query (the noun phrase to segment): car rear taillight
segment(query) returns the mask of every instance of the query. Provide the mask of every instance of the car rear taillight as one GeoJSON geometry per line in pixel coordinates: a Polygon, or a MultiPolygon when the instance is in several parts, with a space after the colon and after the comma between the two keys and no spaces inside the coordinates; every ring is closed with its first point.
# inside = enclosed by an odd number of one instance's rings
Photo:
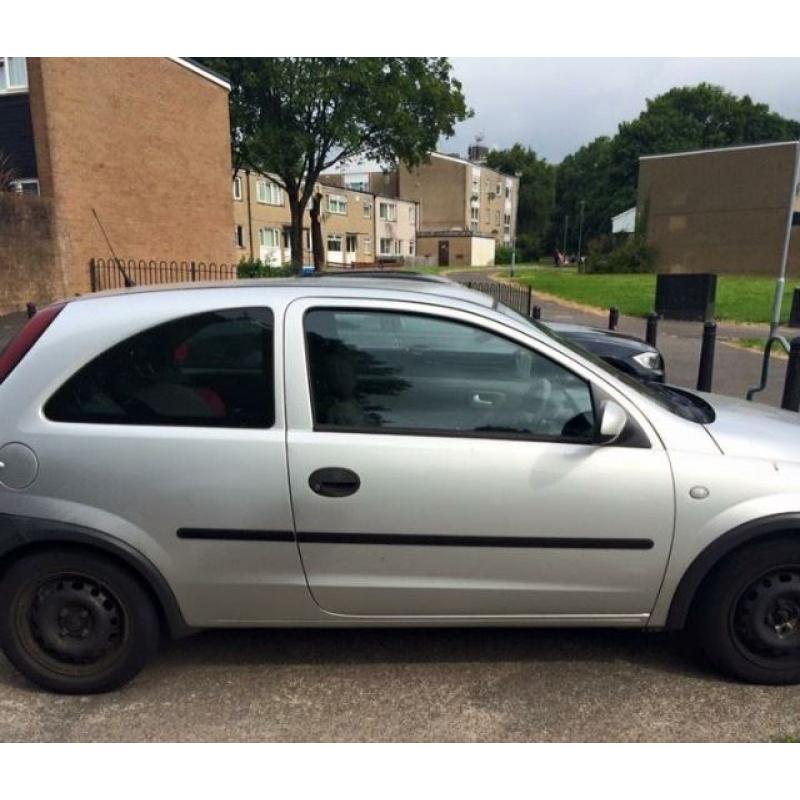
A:
{"type": "Polygon", "coordinates": [[[62,310],[66,304],[58,303],[47,307],[36,313],[25,325],[19,333],[0,354],[0,383],[2,383],[24,357],[62,310]]]}

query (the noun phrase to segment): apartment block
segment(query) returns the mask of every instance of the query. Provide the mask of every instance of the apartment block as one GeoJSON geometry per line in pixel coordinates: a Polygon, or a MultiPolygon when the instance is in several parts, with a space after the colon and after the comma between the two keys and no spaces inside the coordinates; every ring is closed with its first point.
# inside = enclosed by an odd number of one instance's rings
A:
{"type": "Polygon", "coordinates": [[[6,154],[16,174],[16,185],[21,199],[11,213],[47,219],[47,225],[9,230],[0,226],[0,282],[3,288],[0,308],[17,307],[24,299],[42,302],[59,295],[90,291],[90,258],[115,254],[124,259],[230,262],[234,255],[230,233],[233,222],[230,200],[229,86],[223,79],[190,60],[178,58],[28,58],[0,57],[0,151],[6,154]],[[45,266],[31,256],[42,249],[42,241],[27,241],[26,236],[51,237],[54,256],[45,266]],[[30,298],[26,279],[46,271],[49,288],[30,298]]]}
{"type": "Polygon", "coordinates": [[[781,261],[789,214],[793,214],[789,252],[789,273],[795,276],[800,274],[800,199],[794,177],[797,142],[785,142],[704,150],[642,157],[639,162],[638,213],[646,223],[647,241],[657,249],[657,267],[660,272],[681,273],[709,272],[718,273],[755,273],[777,275],[781,261]]]}
{"type": "MultiPolygon", "coordinates": [[[[320,197],[322,237],[325,249],[325,264],[333,268],[371,265],[383,261],[407,261],[416,255],[417,203],[344,186],[341,176],[325,176],[314,188],[320,197]]],[[[259,259],[275,267],[289,264],[292,258],[290,243],[291,214],[285,193],[273,177],[241,170],[233,179],[234,238],[239,258],[259,259]]],[[[312,263],[310,217],[307,209],[304,219],[304,241],[303,263],[312,263]]]]}

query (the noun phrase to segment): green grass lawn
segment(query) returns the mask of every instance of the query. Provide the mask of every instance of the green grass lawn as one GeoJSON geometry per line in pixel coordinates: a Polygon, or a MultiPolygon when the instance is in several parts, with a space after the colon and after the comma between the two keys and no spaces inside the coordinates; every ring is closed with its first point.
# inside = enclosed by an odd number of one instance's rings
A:
{"type": "MultiPolygon", "coordinates": [[[[532,286],[534,291],[544,292],[571,301],[604,309],[617,305],[623,315],[645,316],[654,308],[656,275],[606,275],[580,274],[573,270],[537,267],[526,267],[516,271],[515,276],[520,283],[532,286]]],[[[759,276],[719,276],[717,285],[716,318],[721,321],[764,323],[769,321],[775,284],[775,279],[759,276]]],[[[797,281],[787,282],[782,309],[782,320],[787,320],[791,304],[792,290],[798,285],[797,281]]],[[[507,267],[501,274],[508,275],[507,267]]]]}

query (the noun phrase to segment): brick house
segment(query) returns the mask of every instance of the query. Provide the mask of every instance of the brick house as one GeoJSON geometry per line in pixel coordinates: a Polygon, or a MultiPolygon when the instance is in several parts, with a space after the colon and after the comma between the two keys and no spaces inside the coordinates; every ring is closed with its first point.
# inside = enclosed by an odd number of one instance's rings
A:
{"type": "Polygon", "coordinates": [[[230,188],[231,172],[227,81],[186,58],[20,58],[0,57],[0,150],[8,154],[17,174],[22,195],[2,197],[2,216],[29,222],[5,227],[0,218],[0,311],[18,307],[26,300],[44,301],[63,295],[90,291],[89,259],[110,254],[107,238],[119,258],[231,262],[235,255],[230,188]],[[46,265],[37,258],[45,251],[53,255],[46,265]]]}
{"type": "MultiPolygon", "coordinates": [[[[415,202],[376,194],[369,191],[344,187],[339,175],[323,175],[315,188],[321,196],[321,223],[326,265],[332,267],[366,266],[385,261],[413,261],[416,252],[417,206],[415,202]]],[[[234,233],[239,258],[259,259],[276,267],[289,264],[291,260],[290,235],[291,216],[285,192],[271,176],[240,170],[233,179],[234,233]]],[[[304,216],[303,263],[313,263],[310,232],[310,217],[307,210],[304,216]]]]}

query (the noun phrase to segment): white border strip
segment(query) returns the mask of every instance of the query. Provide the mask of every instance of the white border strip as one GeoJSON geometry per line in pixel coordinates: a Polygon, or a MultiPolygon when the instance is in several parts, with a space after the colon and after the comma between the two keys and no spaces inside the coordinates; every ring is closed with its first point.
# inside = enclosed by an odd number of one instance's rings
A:
{"type": "Polygon", "coordinates": [[[660,159],[711,153],[725,152],[741,150],[756,149],[785,146],[796,146],[798,142],[791,140],[787,140],[789,141],[734,146],[718,148],[710,148],[672,153],[654,154],[650,155],[640,156],[638,160],[660,159]]]}
{"type": "Polygon", "coordinates": [[[205,70],[201,67],[183,58],[177,57],[167,57],[171,60],[214,83],[230,91],[231,87],[230,83],[205,70]]]}

